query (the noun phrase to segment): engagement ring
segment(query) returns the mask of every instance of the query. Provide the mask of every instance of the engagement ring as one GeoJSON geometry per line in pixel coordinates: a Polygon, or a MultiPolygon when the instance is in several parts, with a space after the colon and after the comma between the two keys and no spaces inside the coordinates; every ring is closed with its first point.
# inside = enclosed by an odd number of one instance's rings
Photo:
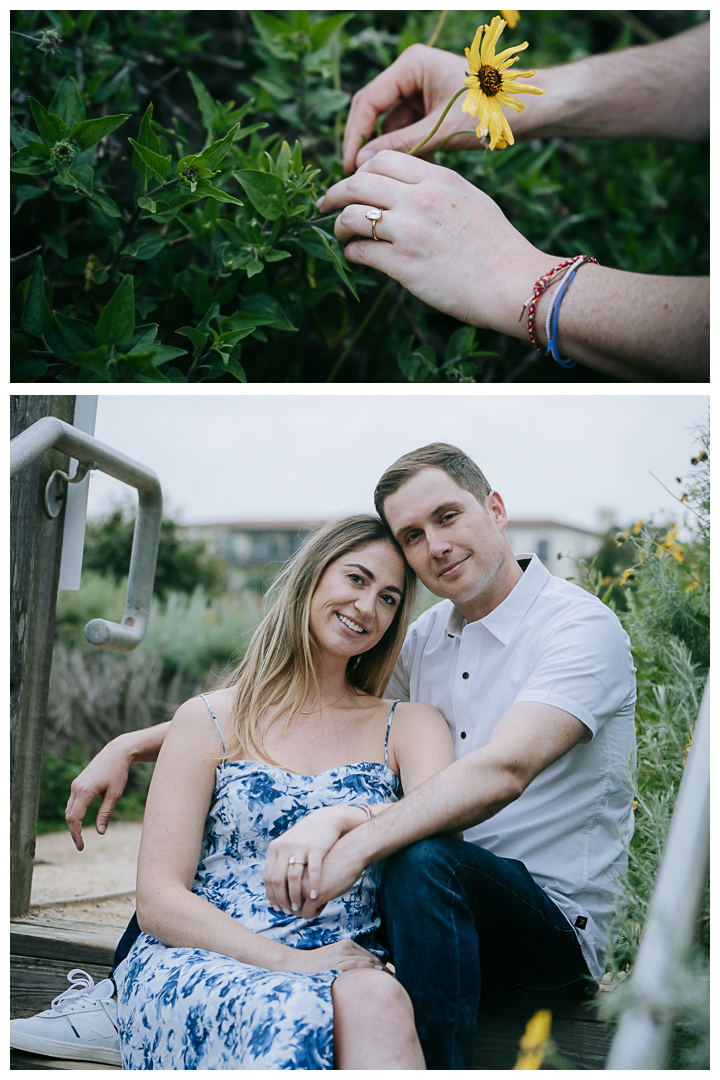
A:
{"type": "Polygon", "coordinates": [[[376,223],[383,219],[383,211],[375,208],[369,208],[365,215],[366,219],[370,220],[372,224],[372,237],[374,240],[378,240],[375,230],[376,230],[376,223]]]}

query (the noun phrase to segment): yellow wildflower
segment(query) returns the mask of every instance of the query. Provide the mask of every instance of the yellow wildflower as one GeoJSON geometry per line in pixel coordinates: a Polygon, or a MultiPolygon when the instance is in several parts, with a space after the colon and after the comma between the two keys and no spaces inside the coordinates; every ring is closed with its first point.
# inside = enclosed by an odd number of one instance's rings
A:
{"type": "Polygon", "coordinates": [[[638,535],[644,523],[643,519],[639,519],[632,527],[632,531],[634,535],[638,535]]]}
{"type": "Polygon", "coordinates": [[[511,29],[514,29],[520,19],[520,12],[517,10],[501,10],[500,11],[501,16],[506,22],[511,29]]]}
{"type": "Polygon", "coordinates": [[[637,811],[638,805],[638,801],[639,800],[635,799],[633,800],[633,804],[632,806],[633,812],[637,811]]]}
{"type": "Polygon", "coordinates": [[[683,766],[684,768],[691,748],[694,731],[694,729],[690,734],[689,738],[684,751],[683,762],[683,766]]]}
{"type": "Polygon", "coordinates": [[[476,131],[478,138],[490,135],[490,150],[514,144],[514,138],[509,124],[500,107],[508,107],[521,114],[526,106],[511,94],[516,93],[544,94],[544,90],[520,83],[519,79],[532,77],[536,71],[520,72],[515,78],[506,74],[508,68],[517,61],[519,57],[511,55],[527,48],[528,42],[507,49],[495,56],[495,47],[506,23],[500,16],[494,16],[489,27],[485,25],[478,27],[471,48],[465,50],[471,72],[463,83],[469,90],[461,109],[478,118],[479,122],[476,131]]]}
{"type": "Polygon", "coordinates": [[[690,583],[684,590],[685,593],[689,593],[693,591],[700,583],[697,579],[693,579],[690,583]]]}
{"type": "Polygon", "coordinates": [[[634,575],[634,568],[626,568],[623,572],[619,580],[619,585],[625,585],[630,578],[634,575]]]}
{"type": "Polygon", "coordinates": [[[546,1046],[550,1036],[552,1013],[548,1010],[540,1010],[529,1020],[524,1034],[520,1040],[520,1051],[514,1069],[539,1069],[544,1059],[546,1046]]]}

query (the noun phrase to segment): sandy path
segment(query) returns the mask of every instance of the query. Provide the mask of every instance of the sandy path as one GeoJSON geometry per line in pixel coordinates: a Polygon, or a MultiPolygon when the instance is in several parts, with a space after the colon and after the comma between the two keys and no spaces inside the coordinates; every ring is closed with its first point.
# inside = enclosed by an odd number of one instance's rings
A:
{"type": "Polygon", "coordinates": [[[105,836],[98,835],[92,825],[83,830],[85,849],[81,852],[77,851],[68,831],[50,833],[37,838],[31,898],[31,903],[35,904],[81,896],[115,893],[135,889],[137,859],[142,825],[134,822],[110,823],[105,836]]]}

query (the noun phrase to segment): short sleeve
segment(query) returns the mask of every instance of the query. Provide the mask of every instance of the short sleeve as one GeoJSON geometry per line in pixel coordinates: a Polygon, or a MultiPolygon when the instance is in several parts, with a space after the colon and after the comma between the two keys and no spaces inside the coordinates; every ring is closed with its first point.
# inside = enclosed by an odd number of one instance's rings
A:
{"type": "Polygon", "coordinates": [[[589,730],[594,737],[607,719],[625,710],[631,711],[635,701],[635,669],[631,657],[630,641],[615,614],[598,600],[596,604],[584,606],[568,617],[567,609],[546,624],[537,660],[524,684],[519,689],[515,701],[547,704],[563,710],[578,718],[589,730]]]}

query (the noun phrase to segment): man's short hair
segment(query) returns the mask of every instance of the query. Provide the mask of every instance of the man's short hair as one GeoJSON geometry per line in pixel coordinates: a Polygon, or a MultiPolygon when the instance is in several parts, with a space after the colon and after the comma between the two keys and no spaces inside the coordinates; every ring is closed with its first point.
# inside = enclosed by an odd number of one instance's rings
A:
{"type": "Polygon", "coordinates": [[[377,485],[374,495],[374,501],[377,513],[387,523],[384,512],[384,505],[386,498],[393,494],[405,483],[424,468],[433,467],[442,469],[455,481],[458,486],[474,495],[482,505],[492,490],[485,476],[476,464],[462,451],[453,445],[442,443],[433,443],[404,455],[386,470],[377,485]]]}

